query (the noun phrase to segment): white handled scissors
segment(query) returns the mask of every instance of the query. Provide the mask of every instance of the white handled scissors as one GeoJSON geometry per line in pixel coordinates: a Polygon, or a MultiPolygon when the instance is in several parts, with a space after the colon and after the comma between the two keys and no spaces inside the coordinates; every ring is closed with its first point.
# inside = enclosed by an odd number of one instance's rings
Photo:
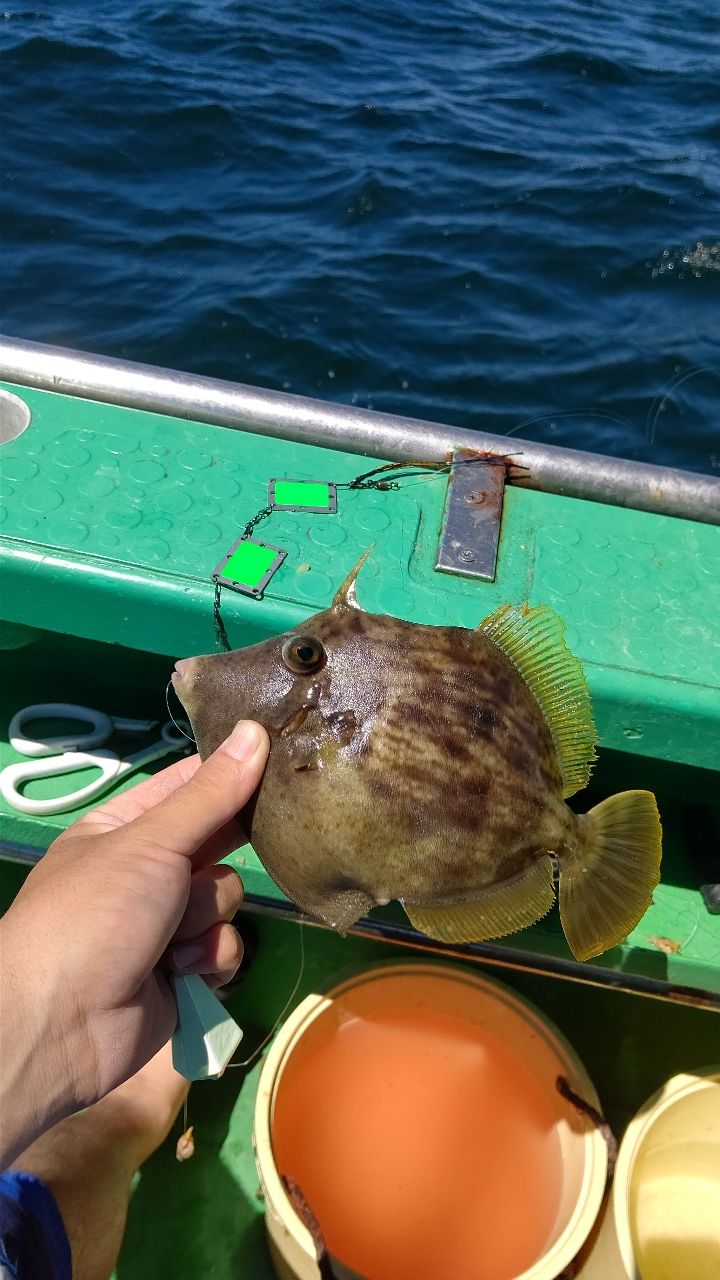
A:
{"type": "MultiPolygon", "coordinates": [[[[8,738],[13,749],[32,759],[7,766],[0,774],[0,792],[7,802],[21,812],[38,816],[66,812],[102,794],[122,777],[146,764],[170,754],[190,750],[189,727],[184,721],[162,724],[158,741],[123,759],[117,753],[101,748],[114,733],[151,732],[160,722],[112,717],[88,707],[64,703],[45,703],[25,707],[11,719],[8,738]],[[23,796],[18,788],[25,782],[45,776],[59,776],[87,766],[98,766],[102,771],[100,778],[75,791],[54,799],[36,800],[23,796]],[[33,720],[50,717],[78,721],[78,731],[55,736],[28,737],[24,726],[33,720]]],[[[189,1080],[211,1079],[221,1076],[242,1037],[242,1032],[200,975],[173,978],[179,1019],[172,1040],[173,1065],[189,1080]]]]}
{"type": "Polygon", "coordinates": [[[114,751],[101,748],[116,733],[143,733],[159,727],[158,721],[112,717],[88,707],[64,703],[44,703],[23,708],[12,718],[9,728],[10,745],[18,752],[32,758],[8,766],[0,772],[0,792],[7,803],[22,813],[39,816],[63,813],[79,807],[102,795],[127,774],[167,755],[189,750],[189,726],[182,721],[175,725],[169,721],[161,726],[159,740],[124,758],[114,751]],[[24,783],[43,777],[60,776],[90,766],[99,767],[102,776],[75,790],[55,798],[37,799],[22,795],[20,788],[24,783]],[[55,736],[29,737],[25,725],[42,717],[78,721],[78,730],[55,736]]]}

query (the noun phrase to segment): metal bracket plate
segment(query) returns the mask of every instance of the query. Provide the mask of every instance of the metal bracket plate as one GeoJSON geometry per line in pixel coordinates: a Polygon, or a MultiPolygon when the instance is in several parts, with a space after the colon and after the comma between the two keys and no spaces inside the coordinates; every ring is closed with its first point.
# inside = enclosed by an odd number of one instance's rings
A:
{"type": "Polygon", "coordinates": [[[508,462],[504,457],[483,455],[468,448],[453,451],[452,464],[468,464],[477,459],[477,465],[455,465],[450,473],[444,517],[435,566],[437,571],[490,581],[495,580],[504,491],[508,462]]]}

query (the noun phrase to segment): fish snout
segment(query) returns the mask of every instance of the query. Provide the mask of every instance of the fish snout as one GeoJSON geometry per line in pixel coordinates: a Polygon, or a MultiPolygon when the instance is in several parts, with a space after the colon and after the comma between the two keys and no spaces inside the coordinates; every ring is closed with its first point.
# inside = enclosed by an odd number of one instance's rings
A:
{"type": "Polygon", "coordinates": [[[172,683],[176,691],[179,695],[183,689],[186,689],[191,685],[197,663],[197,659],[193,658],[177,660],[171,677],[172,683]]]}

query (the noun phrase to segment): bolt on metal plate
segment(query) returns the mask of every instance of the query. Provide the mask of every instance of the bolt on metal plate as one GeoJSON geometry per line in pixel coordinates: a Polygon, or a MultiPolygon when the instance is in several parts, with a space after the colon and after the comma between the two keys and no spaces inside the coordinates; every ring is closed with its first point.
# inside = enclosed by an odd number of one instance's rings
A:
{"type": "Polygon", "coordinates": [[[495,579],[497,558],[507,466],[506,459],[499,457],[487,457],[468,449],[454,451],[452,457],[453,467],[449,479],[443,525],[435,565],[437,571],[490,581],[495,579]]]}

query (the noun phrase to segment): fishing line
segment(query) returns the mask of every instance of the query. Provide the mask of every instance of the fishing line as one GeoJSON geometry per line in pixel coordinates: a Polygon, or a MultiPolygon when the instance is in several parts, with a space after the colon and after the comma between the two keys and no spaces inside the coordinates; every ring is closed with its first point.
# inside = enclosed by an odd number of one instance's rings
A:
{"type": "Polygon", "coordinates": [[[188,1094],[186,1093],[183,1103],[183,1130],[177,1141],[175,1154],[178,1162],[183,1162],[191,1158],[195,1152],[194,1129],[189,1123],[188,1094]]]}
{"type": "Polygon", "coordinates": [[[569,418],[582,416],[599,418],[628,427],[633,431],[637,428],[628,418],[606,411],[582,408],[578,409],[544,413],[528,418],[517,424],[504,433],[505,438],[511,436],[524,428],[549,419],[569,418]]]}
{"type": "Polygon", "coordinates": [[[260,510],[256,515],[251,518],[245,526],[241,536],[242,540],[250,538],[255,528],[259,524],[265,519],[272,515],[274,507],[269,505],[260,510]]]}
{"type": "Polygon", "coordinates": [[[172,722],[176,729],[194,745],[197,745],[195,738],[187,733],[177,721],[174,716],[170,707],[169,700],[169,694],[172,683],[171,679],[167,684],[165,692],[167,711],[172,722]]]}
{"type": "Polygon", "coordinates": [[[655,433],[659,417],[669,396],[685,382],[696,375],[715,372],[713,366],[706,366],[701,368],[688,371],[681,375],[676,375],[668,381],[655,398],[650,407],[645,426],[645,435],[646,441],[652,448],[655,444],[655,433]]]}
{"type": "Polygon", "coordinates": [[[304,975],[305,965],[305,950],[303,926],[304,922],[301,916],[298,923],[300,948],[300,966],[295,983],[289,996],[268,1033],[248,1058],[240,1062],[231,1062],[226,1069],[239,1068],[246,1068],[253,1065],[264,1049],[273,1037],[285,1017],[297,994],[304,975]]]}
{"type": "MultiPolygon", "coordinates": [[[[427,461],[419,460],[401,464],[391,463],[383,464],[344,483],[337,484],[337,488],[350,490],[398,488],[401,480],[407,477],[402,474],[408,467],[419,468],[425,468],[436,471],[446,471],[454,464],[431,460],[427,461]],[[378,480],[371,480],[376,476],[392,471],[401,472],[392,481],[378,480]]],[[[406,473],[411,476],[422,474],[416,471],[406,473]]]]}
{"type": "Polygon", "coordinates": [[[221,586],[219,582],[215,581],[214,599],[213,606],[213,616],[215,632],[216,646],[217,650],[227,652],[231,650],[231,643],[229,639],[221,613],[221,586]]]}
{"type": "Polygon", "coordinates": [[[354,491],[366,489],[398,489],[408,479],[419,478],[434,480],[438,475],[449,474],[462,467],[472,465],[505,465],[506,457],[522,456],[521,454],[505,455],[487,454],[441,462],[437,460],[412,460],[403,464],[387,463],[355,478],[349,482],[336,484],[336,488],[354,491]],[[392,480],[374,480],[370,478],[391,471],[400,472],[392,480]],[[407,468],[422,468],[426,470],[407,470],[407,468]],[[429,470],[431,474],[424,474],[429,470]]]}
{"type": "MultiPolygon", "coordinates": [[[[291,992],[269,1031],[252,1053],[243,1061],[229,1063],[226,1070],[237,1068],[246,1068],[253,1065],[275,1034],[295,999],[304,975],[305,967],[305,951],[303,925],[304,921],[301,916],[298,922],[300,961],[299,970],[291,992]]],[[[186,1094],[183,1104],[182,1132],[177,1142],[176,1157],[179,1161],[184,1161],[194,1155],[195,1147],[193,1128],[189,1124],[189,1094],[186,1094]]]]}
{"type": "MultiPolygon", "coordinates": [[[[705,366],[675,375],[667,381],[652,401],[646,417],[643,434],[647,445],[655,447],[655,433],[659,417],[669,397],[686,381],[701,374],[716,372],[713,366],[705,366]]],[[[580,407],[578,409],[544,413],[525,419],[511,428],[503,434],[507,437],[535,424],[550,419],[564,419],[583,416],[605,420],[628,428],[635,433],[639,428],[627,417],[607,411],[580,407]]]]}
{"type": "Polygon", "coordinates": [[[490,466],[497,465],[507,466],[509,458],[522,455],[496,455],[489,453],[446,461],[434,460],[410,460],[405,463],[384,463],[345,482],[270,479],[268,483],[269,502],[246,523],[241,534],[210,575],[214,584],[213,615],[216,651],[227,652],[232,648],[221,612],[223,586],[256,599],[262,599],[265,588],[288,554],[284,549],[252,538],[256,528],[277,510],[318,514],[335,514],[337,510],[337,491],[396,491],[401,488],[413,488],[408,482],[422,483],[453,472],[458,468],[470,465],[490,466]]]}
{"type": "MultiPolygon", "coordinates": [[[[402,483],[403,493],[426,483],[431,483],[446,474],[465,464],[480,464],[488,466],[499,465],[505,465],[507,458],[515,459],[524,456],[520,450],[511,454],[496,457],[460,459],[453,463],[444,465],[442,471],[437,471],[431,474],[418,473],[410,473],[408,477],[403,477],[403,482],[405,478],[413,479],[412,483],[402,483]]],[[[510,464],[522,470],[528,470],[519,463],[510,464]]]]}

